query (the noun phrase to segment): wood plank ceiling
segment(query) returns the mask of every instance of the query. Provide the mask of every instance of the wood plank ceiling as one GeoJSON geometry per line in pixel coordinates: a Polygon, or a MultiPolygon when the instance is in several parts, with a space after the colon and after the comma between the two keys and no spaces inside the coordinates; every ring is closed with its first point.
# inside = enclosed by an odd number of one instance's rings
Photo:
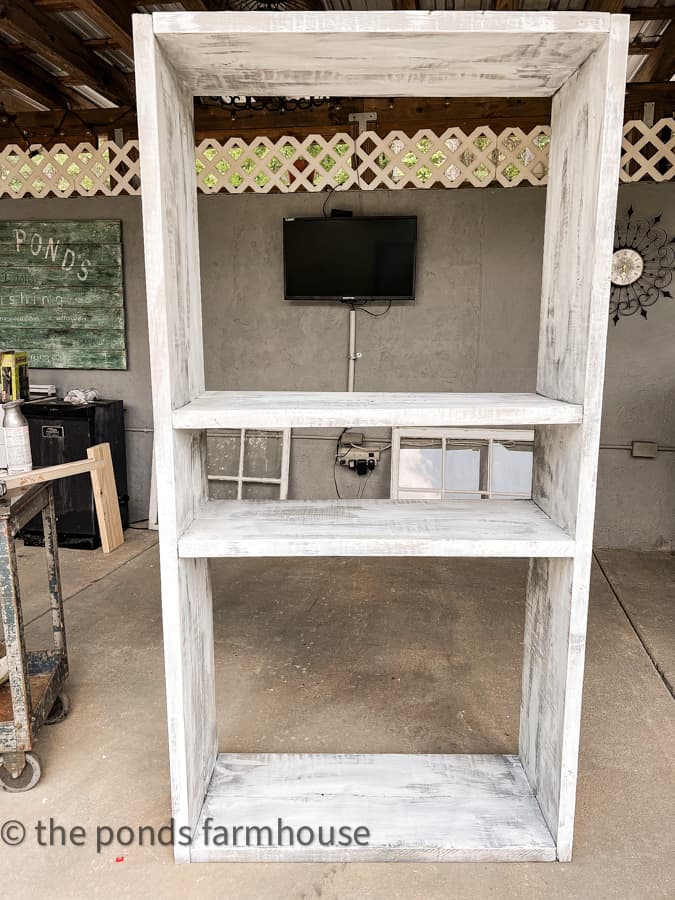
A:
{"type": "MultiPolygon", "coordinates": [[[[598,10],[630,13],[632,21],[626,109],[626,118],[642,118],[645,103],[654,103],[655,118],[674,114],[675,102],[675,0],[471,0],[246,0],[159,0],[141,4],[125,0],[0,0],[0,146],[8,143],[73,144],[103,137],[128,139],[136,136],[133,52],[131,14],[162,10],[333,9],[397,9],[598,10]]],[[[196,107],[196,138],[264,134],[274,138],[287,133],[301,138],[310,133],[332,134],[338,131],[352,131],[356,126],[348,121],[350,112],[376,111],[378,131],[400,129],[411,133],[425,127],[441,130],[453,125],[468,129],[487,123],[498,129],[509,125],[530,128],[550,121],[550,99],[400,99],[336,98],[315,108],[291,110],[228,110],[215,98],[201,98],[196,107]]]]}

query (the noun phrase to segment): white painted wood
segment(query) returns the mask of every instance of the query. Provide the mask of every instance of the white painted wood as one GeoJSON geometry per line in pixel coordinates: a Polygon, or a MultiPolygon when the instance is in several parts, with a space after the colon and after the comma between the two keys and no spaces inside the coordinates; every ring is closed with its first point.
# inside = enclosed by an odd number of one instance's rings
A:
{"type": "MultiPolygon", "coordinates": [[[[142,76],[136,79],[143,192],[144,241],[153,403],[164,639],[172,803],[175,825],[193,827],[200,812],[217,753],[211,592],[206,560],[177,558],[177,537],[192,519],[199,504],[206,500],[205,433],[174,431],[171,420],[173,404],[181,405],[204,389],[198,233],[194,160],[192,103],[154,39],[151,17],[137,15],[134,19],[135,59],[142,76]]],[[[176,860],[187,860],[187,848],[175,845],[176,860]]]]}
{"type": "Polygon", "coordinates": [[[544,427],[536,430],[533,499],[577,540],[573,560],[536,559],[531,561],[528,586],[520,731],[520,758],[556,842],[558,860],[571,859],[594,513],[612,247],[616,202],[628,32],[627,17],[613,17],[609,41],[591,57],[554,97],[552,119],[553,142],[547,202],[537,389],[546,395],[584,405],[584,422],[576,428],[544,427]]]}
{"type": "MultiPolygon", "coordinates": [[[[275,860],[298,861],[538,861],[555,859],[555,847],[517,756],[467,755],[220,754],[191,849],[191,861],[252,861],[275,860]],[[330,827],[368,828],[357,836],[369,846],[320,846],[319,827],[324,841],[330,841],[330,827]],[[278,820],[294,831],[294,845],[279,847],[278,820]],[[295,839],[299,828],[313,828],[314,841],[304,847],[295,839]],[[230,846],[215,846],[217,827],[227,829],[230,846]],[[271,828],[273,832],[250,830],[247,848],[245,827],[271,828]],[[244,826],[236,835],[232,829],[244,826]]],[[[289,831],[280,833],[283,843],[289,844],[289,831]]],[[[300,838],[308,842],[311,836],[306,830],[300,838]]]]}
{"type": "Polygon", "coordinates": [[[205,505],[180,538],[179,553],[181,557],[367,556],[469,556],[530,557],[537,556],[568,557],[574,554],[574,541],[556,525],[531,501],[350,500],[340,501],[212,501],[205,505]]]}
{"type": "Polygon", "coordinates": [[[405,12],[320,12],[158,13],[154,18],[157,38],[194,94],[218,95],[247,94],[361,96],[551,96],[606,39],[610,17],[603,13],[405,12]]]}
{"type": "Polygon", "coordinates": [[[174,428],[180,429],[229,428],[245,427],[252,428],[376,426],[407,426],[493,425],[578,424],[582,418],[582,405],[559,402],[538,394],[518,393],[421,393],[238,391],[205,391],[173,413],[174,428]]]}
{"type": "MultiPolygon", "coordinates": [[[[570,859],[608,291],[629,18],[590,13],[389,13],[185,13],[135,17],[138,99],[151,356],[155,413],[163,605],[173,807],[177,825],[196,823],[214,764],[216,750],[210,585],[205,555],[341,554],[498,555],[544,556],[530,563],[520,747],[523,770],[516,761],[484,796],[491,776],[480,770],[482,757],[470,757],[463,777],[449,766],[440,789],[451,801],[424,818],[436,858],[552,858],[551,847],[532,839],[533,793],[555,840],[558,859],[570,859]],[[568,407],[502,406],[492,398],[447,406],[419,419],[425,405],[344,410],[293,406],[267,410],[233,410],[216,400],[216,418],[180,410],[204,392],[191,94],[427,96],[553,96],[553,135],[547,203],[542,314],[537,389],[540,395],[571,403],[568,407]],[[537,426],[534,503],[522,501],[410,502],[284,503],[205,503],[204,428],[214,427],[272,427],[263,412],[283,427],[336,424],[537,426]],[[440,849],[434,843],[433,822],[449,827],[440,849]],[[515,792],[527,803],[510,804],[515,792]],[[523,771],[531,788],[521,790],[523,771]]],[[[423,774],[425,757],[416,757],[402,782],[408,785],[401,822],[412,824],[420,809],[418,790],[434,796],[435,777],[423,774]]],[[[332,756],[330,766],[339,769],[332,795],[366,796],[364,784],[332,756]]],[[[386,858],[429,858],[409,830],[395,847],[385,831],[386,858]]],[[[281,773],[268,784],[287,783],[311,776],[312,765],[281,773]]],[[[253,780],[240,776],[242,810],[252,812],[253,780]]],[[[379,773],[377,761],[370,766],[366,807],[374,803],[379,773]]],[[[238,789],[234,780],[216,810],[231,810],[238,789]]],[[[379,820],[393,826],[397,804],[379,807],[379,820]]],[[[176,858],[186,859],[190,852],[179,844],[176,858]]]]}

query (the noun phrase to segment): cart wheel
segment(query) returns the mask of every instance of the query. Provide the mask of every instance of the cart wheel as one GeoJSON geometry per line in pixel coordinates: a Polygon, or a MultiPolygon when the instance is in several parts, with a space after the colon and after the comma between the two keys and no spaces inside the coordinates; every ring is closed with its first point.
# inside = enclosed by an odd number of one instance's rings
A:
{"type": "Polygon", "coordinates": [[[41,776],[41,768],[38,757],[34,753],[27,752],[25,755],[25,766],[18,778],[13,778],[4,765],[0,767],[0,784],[7,792],[23,792],[28,791],[35,787],[39,781],[41,776]]]}
{"type": "Polygon", "coordinates": [[[43,724],[52,725],[59,723],[65,719],[70,710],[70,699],[67,693],[60,693],[57,697],[48,716],[47,716],[43,724]]]}

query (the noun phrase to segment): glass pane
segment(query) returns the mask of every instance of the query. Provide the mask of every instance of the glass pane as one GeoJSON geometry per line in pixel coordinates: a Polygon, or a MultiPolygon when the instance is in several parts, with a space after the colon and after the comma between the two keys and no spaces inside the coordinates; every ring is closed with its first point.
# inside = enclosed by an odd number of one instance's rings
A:
{"type": "Polygon", "coordinates": [[[244,483],[242,486],[242,498],[252,500],[274,499],[279,500],[280,496],[280,485],[275,484],[257,483],[244,483]]]}
{"type": "Polygon", "coordinates": [[[488,443],[478,442],[473,442],[470,446],[449,440],[446,447],[445,462],[445,491],[477,491],[481,486],[480,482],[481,462],[481,448],[486,447],[488,443]]]}
{"type": "Polygon", "coordinates": [[[282,433],[278,432],[247,430],[245,434],[244,457],[244,476],[250,477],[281,478],[282,450],[283,446],[282,433]]]}
{"type": "MultiPolygon", "coordinates": [[[[399,485],[403,488],[436,489],[440,490],[442,478],[442,441],[438,439],[401,439],[399,465],[399,485]]],[[[399,496],[403,497],[403,493],[399,491],[399,496]]]]}
{"type": "Polygon", "coordinates": [[[207,434],[207,470],[209,475],[218,475],[237,476],[239,471],[240,437],[240,431],[221,431],[207,434]]]}
{"type": "Polygon", "coordinates": [[[433,499],[437,500],[441,498],[441,492],[423,491],[403,490],[399,490],[398,495],[399,499],[414,499],[412,500],[433,499]]]}
{"type": "Polygon", "coordinates": [[[519,443],[509,444],[496,441],[493,445],[492,458],[492,477],[491,494],[499,494],[504,498],[509,498],[515,495],[524,495],[531,498],[532,478],[532,444],[519,443]]]}
{"type": "Polygon", "coordinates": [[[237,483],[228,481],[209,480],[208,484],[209,488],[209,495],[210,499],[225,499],[229,500],[233,499],[237,500],[237,483]]]}

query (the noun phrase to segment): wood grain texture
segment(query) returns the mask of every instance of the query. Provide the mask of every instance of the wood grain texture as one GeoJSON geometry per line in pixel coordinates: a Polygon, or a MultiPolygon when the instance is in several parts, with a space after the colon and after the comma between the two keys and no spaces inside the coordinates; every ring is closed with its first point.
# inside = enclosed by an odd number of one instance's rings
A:
{"type": "Polygon", "coordinates": [[[554,97],[552,127],[553,136],[547,201],[537,390],[549,396],[584,405],[583,424],[566,430],[554,425],[537,429],[534,453],[533,500],[577,540],[574,560],[532,559],[529,571],[520,731],[520,758],[556,842],[558,860],[571,859],[592,542],[611,262],[621,137],[621,127],[628,38],[628,19],[613,16],[609,40],[554,97]]]}
{"type": "Polygon", "coordinates": [[[126,345],[122,258],[121,222],[108,220],[23,220],[0,222],[0,324],[5,344],[27,350],[31,366],[49,368],[94,368],[109,369],[126,368],[126,345]]]}
{"type": "Polygon", "coordinates": [[[116,549],[124,543],[124,536],[120,514],[120,510],[110,448],[109,443],[103,443],[87,448],[87,455],[90,460],[100,464],[92,467],[91,474],[92,491],[101,538],[103,552],[107,554],[116,549]]]}
{"type": "MultiPolygon", "coordinates": [[[[139,80],[143,200],[155,419],[166,668],[174,816],[179,824],[196,824],[215,759],[212,628],[206,555],[495,555],[536,557],[530,567],[520,745],[521,761],[502,757],[502,768],[472,756],[463,767],[415,756],[394,779],[386,766],[354,769],[339,757],[328,757],[331,779],[315,778],[319,762],[273,763],[279,774],[257,780],[246,760],[230,778],[233,758],[225,757],[225,794],[220,797],[217,773],[203,815],[247,814],[239,824],[251,824],[251,812],[277,812],[281,798],[305,814],[325,781],[341,815],[355,807],[338,804],[353,796],[383,824],[377,858],[552,859],[554,852],[540,813],[553,834],[558,859],[570,859],[571,850],[610,259],[618,170],[629,19],[589,13],[245,13],[136,17],[136,61],[145,78],[139,80]],[[554,148],[549,179],[537,392],[573,405],[574,421],[503,422],[536,425],[534,503],[523,501],[301,503],[205,502],[204,429],[222,425],[179,410],[204,393],[191,98],[195,94],[398,96],[554,96],[553,104],[554,148]],[[275,787],[293,785],[291,795],[275,787]]],[[[254,415],[337,417],[342,410],[287,407],[255,411],[254,415]]],[[[226,857],[196,843],[193,859],[226,857]]],[[[485,424],[475,401],[463,425],[485,424]]],[[[412,410],[400,407],[376,412],[408,416],[412,410]]],[[[217,408],[215,415],[242,415],[241,409],[217,408]]],[[[188,850],[177,847],[177,859],[188,859],[188,850]]]]}
{"type": "Polygon", "coordinates": [[[364,556],[497,556],[501,557],[572,556],[575,543],[531,501],[346,500],[342,501],[243,501],[211,500],[205,505],[179,541],[179,555],[186,557],[364,556]]]}
{"type": "Polygon", "coordinates": [[[161,14],[154,16],[156,37],[194,94],[270,94],[389,97],[402,96],[551,96],[605,39],[610,19],[604,14],[467,12],[320,12],[161,14]]]}
{"type": "MultiPolygon", "coordinates": [[[[181,406],[204,390],[198,226],[197,220],[192,103],[154,39],[151,16],[134,16],[135,63],[144,76],[136,80],[143,189],[142,201],[154,424],[154,447],[158,487],[158,513],[172,805],[176,825],[191,827],[197,822],[217,753],[211,589],[207,562],[199,559],[177,559],[178,536],[192,520],[196,510],[207,497],[205,433],[174,431],[171,420],[173,404],[181,406]]],[[[174,847],[177,861],[187,860],[186,848],[174,847]]]]}
{"type": "MultiPolygon", "coordinates": [[[[555,846],[516,756],[482,755],[219,754],[191,851],[191,861],[266,860],[307,861],[425,861],[554,860],[555,846]],[[325,841],[330,835],[329,828],[344,825],[368,828],[368,846],[320,846],[317,831],[321,825],[325,841]],[[278,819],[288,828],[312,828],[316,839],[309,845],[278,846],[278,819]],[[236,826],[271,827],[271,844],[266,831],[250,831],[248,847],[244,828],[234,839],[232,827],[236,826]],[[227,827],[230,846],[215,846],[214,827],[227,827]]],[[[282,843],[289,844],[288,832],[281,832],[282,843]]]]}
{"type": "Polygon", "coordinates": [[[398,393],[350,392],[207,391],[173,413],[174,428],[181,429],[220,428],[258,428],[371,426],[527,425],[557,423],[580,423],[582,415],[581,405],[561,403],[536,394],[398,393]]]}

